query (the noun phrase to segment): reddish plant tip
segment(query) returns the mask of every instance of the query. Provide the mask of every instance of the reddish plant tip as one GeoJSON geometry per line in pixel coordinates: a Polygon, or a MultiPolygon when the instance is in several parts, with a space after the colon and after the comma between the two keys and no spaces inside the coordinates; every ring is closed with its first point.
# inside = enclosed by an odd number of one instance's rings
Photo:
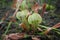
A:
{"type": "Polygon", "coordinates": [[[38,10],[40,7],[38,3],[36,3],[32,6],[32,10],[37,13],[38,13],[38,10]]]}
{"type": "Polygon", "coordinates": [[[16,8],[16,6],[17,0],[13,0],[12,8],[16,8]]]}
{"type": "Polygon", "coordinates": [[[46,3],[44,3],[42,7],[42,11],[41,15],[43,18],[44,14],[44,13],[46,9],[46,3]]]}
{"type": "Polygon", "coordinates": [[[17,2],[21,2],[19,3],[21,4],[23,0],[13,0],[12,8],[16,9],[16,6],[17,2]]]}
{"type": "Polygon", "coordinates": [[[18,24],[25,30],[27,30],[26,25],[24,23],[20,23],[22,24],[18,24]]]}

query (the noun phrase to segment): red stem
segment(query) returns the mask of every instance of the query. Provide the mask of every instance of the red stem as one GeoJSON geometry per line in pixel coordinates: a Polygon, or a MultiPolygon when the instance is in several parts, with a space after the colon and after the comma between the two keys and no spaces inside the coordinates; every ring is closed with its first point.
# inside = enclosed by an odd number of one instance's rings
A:
{"type": "Polygon", "coordinates": [[[44,13],[46,9],[46,3],[44,3],[42,10],[41,16],[43,17],[44,15],[44,13]]]}

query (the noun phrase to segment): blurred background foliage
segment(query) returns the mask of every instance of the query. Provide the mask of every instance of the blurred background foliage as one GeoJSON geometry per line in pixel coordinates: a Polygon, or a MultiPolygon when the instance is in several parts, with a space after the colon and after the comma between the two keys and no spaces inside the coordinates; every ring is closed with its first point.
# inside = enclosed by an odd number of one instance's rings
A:
{"type": "MultiPolygon", "coordinates": [[[[43,3],[47,3],[47,4],[55,6],[57,9],[57,10],[56,9],[55,13],[58,14],[60,14],[60,13],[59,9],[60,9],[59,6],[59,0],[28,0],[26,1],[33,2],[31,4],[34,2],[32,1],[38,2],[39,5],[43,5],[43,3]],[[58,13],[56,12],[58,9],[58,13]]],[[[6,13],[3,11],[6,11],[13,8],[11,8],[11,7],[14,1],[17,1],[15,0],[0,0],[0,17],[3,12],[6,13]]]]}
{"type": "MultiPolygon", "coordinates": [[[[4,16],[5,13],[6,13],[7,10],[10,10],[10,15],[12,15],[13,11],[11,7],[14,1],[16,1],[16,0],[0,0],[0,19],[2,15],[4,16]]],[[[59,7],[60,0],[27,0],[28,2],[32,2],[31,4],[35,1],[35,2],[38,2],[39,5],[43,5],[43,3],[46,3],[51,5],[54,5],[56,7],[57,10],[55,11],[56,14],[58,14],[58,15],[60,14],[60,11],[59,10],[60,10],[59,7]],[[56,12],[58,11],[59,13],[56,12]],[[57,6],[56,6],[57,5],[57,6]],[[59,10],[58,9],[59,9],[59,10]]],[[[50,15],[50,14],[49,15],[50,15]]],[[[54,14],[53,15],[54,15],[54,14]]]]}
{"type": "Polygon", "coordinates": [[[10,7],[13,2],[12,0],[0,0],[0,8],[9,7],[10,7]]]}
{"type": "MultiPolygon", "coordinates": [[[[8,6],[6,7],[11,6],[11,4],[12,4],[14,0],[0,0],[0,8],[2,8],[8,6]]],[[[26,0],[29,1],[36,1],[41,5],[45,2],[49,4],[55,5],[57,1],[58,0],[26,0]]]]}

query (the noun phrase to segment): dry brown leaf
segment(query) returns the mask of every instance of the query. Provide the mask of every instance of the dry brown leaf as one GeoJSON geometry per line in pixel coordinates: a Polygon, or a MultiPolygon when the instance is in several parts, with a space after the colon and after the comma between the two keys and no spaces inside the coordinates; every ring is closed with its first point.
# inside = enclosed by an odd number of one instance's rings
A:
{"type": "Polygon", "coordinates": [[[16,34],[9,34],[9,36],[7,36],[11,39],[15,40],[19,39],[18,35],[16,34]]]}
{"type": "Polygon", "coordinates": [[[9,40],[11,39],[8,39],[8,35],[4,35],[3,38],[3,40],[9,40]]]}
{"type": "Polygon", "coordinates": [[[11,40],[16,40],[24,38],[25,34],[23,33],[11,33],[13,34],[6,35],[3,40],[8,40],[13,39],[11,40]]]}
{"type": "Polygon", "coordinates": [[[40,40],[40,39],[36,37],[32,37],[32,40],[40,40]]]}
{"type": "Polygon", "coordinates": [[[25,30],[27,30],[26,25],[24,23],[20,23],[22,24],[18,24],[25,30]]]}

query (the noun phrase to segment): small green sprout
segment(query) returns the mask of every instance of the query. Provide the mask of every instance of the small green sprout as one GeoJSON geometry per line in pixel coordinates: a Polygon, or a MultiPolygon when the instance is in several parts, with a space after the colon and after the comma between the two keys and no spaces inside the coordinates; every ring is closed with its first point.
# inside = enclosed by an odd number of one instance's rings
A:
{"type": "Polygon", "coordinates": [[[28,17],[28,23],[31,24],[38,24],[42,22],[42,18],[38,13],[34,13],[28,17]]]}
{"type": "Polygon", "coordinates": [[[17,12],[16,17],[17,19],[21,20],[21,18],[26,18],[28,14],[28,10],[22,10],[24,11],[19,12],[21,11],[17,12]]]}

